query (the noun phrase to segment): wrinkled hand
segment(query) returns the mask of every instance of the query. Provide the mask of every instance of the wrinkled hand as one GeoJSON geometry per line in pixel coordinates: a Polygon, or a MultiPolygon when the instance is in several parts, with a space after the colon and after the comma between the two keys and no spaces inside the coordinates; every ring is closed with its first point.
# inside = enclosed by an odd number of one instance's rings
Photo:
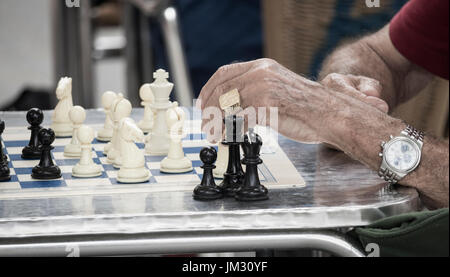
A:
{"type": "MultiPolygon", "coordinates": [[[[333,84],[333,88],[324,85],[307,79],[292,72],[273,60],[267,59],[262,59],[250,62],[233,64],[221,67],[211,78],[203,88],[196,106],[204,111],[211,107],[219,107],[219,97],[235,88],[239,90],[241,97],[241,105],[245,110],[262,108],[278,107],[278,126],[277,131],[288,137],[302,142],[313,143],[326,141],[330,128],[337,130],[345,130],[346,117],[356,117],[360,114],[373,110],[379,111],[373,107],[373,99],[341,82],[334,82],[331,77],[328,84],[333,84]]],[[[221,139],[213,136],[204,128],[209,140],[216,140],[221,139]]],[[[211,119],[208,115],[207,118],[203,118],[203,127],[207,126],[211,119]]],[[[258,117],[257,123],[269,125],[269,121],[266,117],[266,122],[261,122],[258,117]]],[[[376,105],[382,107],[379,101],[376,105]]]]}
{"type": "Polygon", "coordinates": [[[370,78],[362,76],[357,76],[349,74],[345,75],[336,73],[333,73],[326,76],[321,82],[321,83],[327,87],[337,91],[344,92],[357,98],[373,106],[386,113],[390,112],[389,111],[389,106],[385,101],[381,99],[381,94],[382,88],[381,84],[377,80],[370,78]]]}

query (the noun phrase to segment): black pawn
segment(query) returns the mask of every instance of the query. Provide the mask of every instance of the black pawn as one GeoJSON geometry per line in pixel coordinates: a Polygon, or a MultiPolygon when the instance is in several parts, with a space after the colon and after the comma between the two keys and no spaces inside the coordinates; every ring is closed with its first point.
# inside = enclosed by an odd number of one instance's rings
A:
{"type": "Polygon", "coordinates": [[[29,144],[23,148],[22,153],[22,159],[39,159],[41,156],[41,145],[38,137],[39,131],[43,128],[39,125],[43,122],[44,117],[43,113],[40,109],[34,108],[29,110],[26,117],[28,122],[31,126],[27,129],[31,130],[31,134],[29,144]]]}
{"type": "Polygon", "coordinates": [[[41,129],[38,134],[39,140],[42,145],[42,151],[39,165],[35,166],[32,171],[32,178],[37,179],[42,179],[46,180],[55,179],[61,178],[61,170],[54,164],[52,158],[51,151],[55,148],[51,146],[55,139],[55,132],[51,129],[41,129]]]}
{"type": "Polygon", "coordinates": [[[242,129],[245,118],[234,115],[232,116],[228,116],[225,120],[227,127],[227,132],[225,140],[222,143],[229,146],[229,157],[227,169],[226,173],[224,174],[224,178],[220,186],[226,196],[232,197],[235,193],[243,184],[244,177],[244,173],[241,165],[240,148],[242,137],[242,129]]]}
{"type": "Polygon", "coordinates": [[[241,162],[246,165],[246,171],[243,184],[241,188],[236,191],[235,195],[235,199],[239,201],[259,201],[268,199],[268,192],[267,188],[261,185],[258,173],[258,165],[263,162],[260,158],[260,152],[262,145],[262,140],[260,136],[255,133],[251,131],[249,135],[245,135],[243,144],[244,158],[241,162]]]}
{"type": "Polygon", "coordinates": [[[3,146],[1,143],[2,140],[1,137],[5,129],[5,122],[0,120],[0,182],[3,182],[11,180],[10,171],[7,158],[3,151],[3,146]]]}
{"type": "Polygon", "coordinates": [[[203,177],[200,185],[198,185],[194,190],[193,195],[193,199],[202,201],[209,200],[214,200],[222,198],[223,196],[221,188],[216,185],[213,175],[213,170],[216,166],[214,164],[217,159],[217,154],[216,150],[212,147],[205,147],[200,152],[200,158],[203,163],[203,177]]]}

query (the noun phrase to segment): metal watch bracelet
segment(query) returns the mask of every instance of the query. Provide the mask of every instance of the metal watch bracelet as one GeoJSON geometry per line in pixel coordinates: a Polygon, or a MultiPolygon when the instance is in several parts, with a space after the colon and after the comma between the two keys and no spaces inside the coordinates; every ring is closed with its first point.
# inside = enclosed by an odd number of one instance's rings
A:
{"type": "MultiPolygon", "coordinates": [[[[405,129],[400,133],[403,135],[407,136],[416,141],[421,145],[423,145],[423,144],[425,133],[416,129],[412,126],[411,125],[407,125],[406,129],[405,129]]],[[[392,185],[397,183],[403,178],[399,176],[399,175],[392,171],[387,168],[380,168],[380,169],[377,174],[387,182],[392,185]]]]}

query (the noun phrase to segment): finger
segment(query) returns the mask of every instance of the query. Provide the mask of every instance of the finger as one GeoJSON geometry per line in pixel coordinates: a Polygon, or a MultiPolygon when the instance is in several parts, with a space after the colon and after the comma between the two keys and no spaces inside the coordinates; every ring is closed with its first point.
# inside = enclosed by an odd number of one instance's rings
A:
{"type": "MultiPolygon", "coordinates": [[[[324,79],[326,86],[340,92],[356,98],[368,104],[373,106],[382,111],[386,113],[389,111],[389,107],[385,101],[377,97],[373,96],[368,96],[364,93],[357,89],[359,82],[355,76],[347,75],[344,76],[342,75],[339,76],[335,75],[328,78],[324,79]]],[[[367,82],[364,84],[375,85],[375,83],[369,83],[367,82]]],[[[375,89],[372,85],[369,89],[375,89]]]]}
{"type": "Polygon", "coordinates": [[[220,86],[220,85],[241,75],[248,71],[252,66],[254,62],[247,62],[245,63],[239,63],[223,66],[217,70],[205,85],[202,89],[200,93],[199,99],[201,102],[201,107],[202,109],[206,106],[204,104],[208,101],[216,87],[220,86]]]}
{"type": "Polygon", "coordinates": [[[372,96],[368,96],[364,99],[366,99],[366,102],[376,107],[380,110],[385,113],[388,113],[389,111],[389,105],[383,100],[377,97],[372,96]]]}
{"type": "Polygon", "coordinates": [[[244,89],[246,85],[245,83],[250,81],[252,81],[246,78],[247,74],[248,73],[244,73],[244,74],[235,78],[225,82],[215,88],[206,100],[202,100],[202,109],[213,106],[216,107],[220,107],[220,105],[219,100],[222,95],[227,93],[234,89],[237,89],[241,94],[244,89]]]}
{"type": "Polygon", "coordinates": [[[382,87],[381,83],[376,80],[369,78],[363,77],[359,77],[356,82],[356,88],[363,93],[368,96],[371,96],[381,98],[382,87]]]}

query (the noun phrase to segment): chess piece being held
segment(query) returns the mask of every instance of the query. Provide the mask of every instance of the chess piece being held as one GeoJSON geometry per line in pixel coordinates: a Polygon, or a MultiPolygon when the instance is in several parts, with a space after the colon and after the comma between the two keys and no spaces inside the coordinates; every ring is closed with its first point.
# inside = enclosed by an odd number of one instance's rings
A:
{"type": "Polygon", "coordinates": [[[55,179],[61,178],[61,171],[58,166],[54,165],[51,154],[51,150],[55,148],[51,145],[55,139],[55,132],[51,129],[41,129],[38,135],[40,143],[42,144],[42,152],[40,161],[38,165],[33,168],[32,173],[32,178],[37,179],[42,179],[46,180],[55,179]]]}
{"type": "Polygon", "coordinates": [[[159,156],[160,155],[167,155],[169,151],[169,142],[167,138],[168,128],[166,120],[166,113],[168,109],[172,107],[172,103],[170,102],[169,97],[174,85],[168,81],[169,73],[159,68],[154,74],[155,81],[150,86],[155,98],[155,103],[150,107],[156,114],[152,131],[146,138],[146,145],[145,149],[147,154],[159,156]]]}
{"type": "Polygon", "coordinates": [[[43,113],[40,109],[34,108],[28,111],[26,117],[27,121],[32,126],[28,127],[31,132],[29,144],[23,148],[21,157],[24,159],[39,159],[41,155],[41,146],[38,137],[39,131],[43,128],[39,125],[43,122],[44,117],[43,113]]]}
{"type": "Polygon", "coordinates": [[[8,160],[6,156],[3,151],[3,146],[1,143],[1,137],[5,129],[5,122],[0,120],[0,182],[3,182],[11,180],[10,171],[8,164],[8,160]]]}
{"type": "Polygon", "coordinates": [[[140,89],[140,96],[142,100],[142,101],[141,105],[144,106],[144,116],[142,120],[138,123],[139,128],[145,133],[150,133],[152,129],[154,122],[154,118],[153,120],[154,115],[152,109],[151,110],[151,105],[153,105],[155,100],[150,84],[144,84],[140,89]]]}
{"type": "Polygon", "coordinates": [[[260,152],[262,145],[262,141],[261,137],[250,129],[248,134],[244,135],[244,141],[242,145],[244,153],[244,158],[242,162],[246,165],[246,170],[243,185],[236,191],[235,195],[235,199],[239,201],[259,201],[268,199],[268,192],[267,188],[261,185],[258,173],[258,165],[263,162],[260,158],[260,152]]]}
{"type": "Polygon", "coordinates": [[[93,129],[89,126],[83,125],[78,129],[77,134],[78,139],[81,144],[81,157],[79,162],[73,167],[72,171],[72,175],[75,177],[82,178],[97,177],[102,175],[102,167],[94,162],[92,158],[92,142],[94,138],[95,134],[93,129]]]}
{"type": "Polygon", "coordinates": [[[73,131],[72,123],[69,117],[69,112],[73,106],[72,93],[72,78],[65,77],[60,79],[56,91],[56,96],[59,101],[56,107],[52,116],[52,122],[51,127],[54,131],[57,137],[70,137],[73,131]]]}
{"type": "Polygon", "coordinates": [[[77,133],[79,128],[81,127],[86,118],[86,113],[83,107],[79,106],[75,106],[73,107],[72,107],[69,113],[69,117],[73,125],[73,133],[72,138],[70,144],[66,145],[64,149],[64,156],[67,157],[80,157],[81,155],[81,145],[78,139],[77,133]]]}
{"type": "Polygon", "coordinates": [[[214,163],[217,158],[217,154],[216,150],[212,147],[205,147],[200,152],[200,158],[203,163],[203,177],[200,185],[198,185],[194,190],[193,195],[193,199],[202,201],[205,200],[212,200],[219,199],[223,197],[222,191],[220,187],[216,185],[213,175],[212,170],[215,168],[214,163]]]}
{"type": "Polygon", "coordinates": [[[177,102],[174,102],[172,107],[167,111],[166,116],[167,124],[169,128],[169,133],[170,143],[168,156],[161,162],[160,167],[160,172],[171,173],[182,173],[189,172],[193,170],[192,161],[187,158],[184,154],[182,144],[182,140],[185,136],[184,127],[185,118],[186,116],[184,111],[179,107],[177,102]]]}
{"type": "Polygon", "coordinates": [[[98,131],[97,140],[103,142],[107,142],[111,141],[113,135],[114,123],[113,121],[111,109],[115,99],[117,98],[117,94],[111,91],[107,91],[102,95],[102,99],[101,99],[104,110],[106,116],[104,125],[102,129],[98,131]]]}
{"type": "Polygon", "coordinates": [[[117,180],[121,183],[138,183],[147,182],[150,178],[150,172],[145,166],[145,158],[144,151],[140,149],[136,146],[135,141],[141,141],[145,138],[143,133],[131,118],[123,118],[119,125],[119,135],[121,139],[120,148],[121,155],[123,163],[118,173],[117,180]]]}

